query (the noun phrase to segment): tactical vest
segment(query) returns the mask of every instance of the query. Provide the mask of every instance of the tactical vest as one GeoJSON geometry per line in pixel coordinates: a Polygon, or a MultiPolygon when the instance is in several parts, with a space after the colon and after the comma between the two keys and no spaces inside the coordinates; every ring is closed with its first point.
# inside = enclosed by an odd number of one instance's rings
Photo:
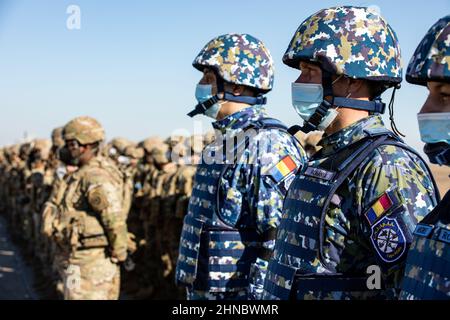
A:
{"type": "MultiPolygon", "coordinates": [[[[224,216],[219,208],[222,202],[220,188],[221,179],[231,164],[207,164],[203,161],[198,166],[195,178],[194,188],[190,199],[188,213],[185,217],[180,241],[179,256],[176,271],[176,279],[178,284],[183,285],[193,290],[198,290],[214,292],[233,292],[245,290],[249,287],[249,274],[251,265],[263,251],[261,245],[266,236],[258,233],[253,219],[243,213],[251,210],[243,203],[241,212],[235,212],[230,216],[224,216]]],[[[278,120],[266,118],[253,123],[243,130],[254,129],[277,129],[287,132],[287,128],[278,120]]]]}
{"type": "MultiPolygon", "coordinates": [[[[82,194],[81,187],[81,183],[89,173],[89,169],[82,168],[70,175],[67,187],[64,194],[64,198],[60,205],[59,211],[61,212],[56,222],[56,237],[62,246],[72,250],[82,250],[107,247],[109,243],[106,231],[102,223],[101,217],[91,209],[85,194],[82,194]]],[[[121,173],[110,160],[105,160],[104,158],[94,159],[94,160],[97,167],[105,170],[116,186],[123,188],[123,177],[121,173]]]]}
{"type": "Polygon", "coordinates": [[[437,220],[442,215],[450,216],[449,212],[450,200],[450,192],[448,192],[441,203],[417,226],[414,232],[415,238],[409,252],[402,287],[401,299],[426,300],[450,300],[450,225],[447,220],[447,224],[443,223],[438,223],[432,220],[437,220]]]}
{"type": "MultiPolygon", "coordinates": [[[[387,129],[365,129],[366,137],[328,158],[318,166],[309,166],[296,177],[291,185],[284,203],[283,218],[278,229],[278,239],[288,239],[284,241],[277,240],[274,251],[274,259],[270,261],[264,285],[264,298],[274,300],[301,299],[306,295],[320,299],[331,296],[335,299],[341,299],[345,297],[351,297],[351,293],[368,291],[367,284],[367,275],[349,275],[337,273],[331,262],[326,260],[324,253],[324,242],[325,218],[329,205],[336,202],[336,191],[353,172],[367,161],[370,154],[379,147],[385,145],[397,146],[415,154],[420,157],[416,152],[404,144],[387,129]],[[318,273],[316,268],[319,263],[325,268],[318,273]],[[332,294],[338,294],[338,298],[332,294]]],[[[320,151],[313,159],[320,159],[320,151]]],[[[363,216],[358,212],[358,216],[363,216]]]]}

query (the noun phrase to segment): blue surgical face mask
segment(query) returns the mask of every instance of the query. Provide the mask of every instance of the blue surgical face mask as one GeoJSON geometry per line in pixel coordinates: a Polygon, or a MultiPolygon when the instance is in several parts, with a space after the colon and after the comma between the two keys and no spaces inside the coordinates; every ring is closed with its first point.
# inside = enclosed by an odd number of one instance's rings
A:
{"type": "MultiPolygon", "coordinates": [[[[202,103],[213,97],[212,90],[212,85],[209,85],[197,84],[195,95],[196,98],[199,103],[202,103]]],[[[220,109],[220,104],[216,103],[205,111],[205,115],[215,120],[216,119],[220,109]]]]}
{"type": "Polygon", "coordinates": [[[442,142],[450,144],[450,112],[443,113],[423,113],[417,115],[418,119],[420,135],[423,142],[430,144],[442,142]]]}
{"type": "Polygon", "coordinates": [[[297,83],[292,83],[292,103],[295,110],[303,120],[307,121],[312,116],[323,100],[323,88],[321,84],[297,83]]]}
{"type": "MultiPolygon", "coordinates": [[[[321,84],[299,83],[292,83],[292,103],[295,110],[303,120],[308,121],[318,108],[321,104],[323,100],[323,88],[321,84]]],[[[338,114],[337,110],[333,109],[329,109],[327,114],[322,120],[318,127],[319,130],[325,130],[331,123],[335,119],[338,114]]]]}

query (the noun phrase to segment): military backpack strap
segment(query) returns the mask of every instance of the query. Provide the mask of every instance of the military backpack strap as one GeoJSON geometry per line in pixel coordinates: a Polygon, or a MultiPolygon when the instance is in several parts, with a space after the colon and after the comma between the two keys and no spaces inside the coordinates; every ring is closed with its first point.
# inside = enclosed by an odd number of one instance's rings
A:
{"type": "MultiPolygon", "coordinates": [[[[335,179],[335,182],[330,190],[329,194],[325,201],[320,221],[320,230],[324,230],[326,213],[330,203],[337,190],[352,172],[363,163],[372,152],[385,143],[392,136],[385,133],[374,136],[369,135],[353,146],[341,153],[343,154],[337,155],[340,158],[333,162],[333,158],[323,165],[327,169],[334,169],[335,175],[329,178],[329,180],[335,179]]],[[[334,268],[325,259],[323,247],[324,239],[324,233],[319,233],[319,257],[324,265],[331,270],[334,268]]]]}
{"type": "MultiPolygon", "coordinates": [[[[279,120],[272,118],[262,118],[249,124],[244,130],[245,131],[252,129],[260,130],[277,129],[284,132],[288,133],[288,127],[279,120]]],[[[234,163],[225,163],[221,171],[220,176],[218,181],[217,190],[219,190],[221,180],[227,171],[234,163]]],[[[240,150],[247,147],[248,141],[246,138],[245,140],[241,142],[235,147],[234,152],[236,156],[240,154],[240,150]]],[[[220,192],[217,192],[216,199],[216,212],[220,218],[220,192]]],[[[236,158],[233,159],[236,161],[236,158]]]]}
{"type": "MultiPolygon", "coordinates": [[[[337,190],[351,173],[366,162],[370,154],[378,148],[382,146],[389,145],[400,147],[414,154],[421,159],[425,166],[431,179],[435,189],[437,197],[439,197],[437,186],[429,168],[426,163],[416,151],[405,144],[401,139],[385,128],[378,128],[365,130],[366,135],[368,136],[335,156],[330,158],[319,166],[323,170],[322,175],[329,174],[329,180],[336,179],[323,208],[320,224],[320,228],[323,230],[325,223],[326,211],[337,190]]],[[[320,232],[319,239],[319,256],[326,267],[332,267],[326,261],[323,248],[324,234],[320,232]]],[[[317,156],[320,156],[320,150],[317,156]]]]}

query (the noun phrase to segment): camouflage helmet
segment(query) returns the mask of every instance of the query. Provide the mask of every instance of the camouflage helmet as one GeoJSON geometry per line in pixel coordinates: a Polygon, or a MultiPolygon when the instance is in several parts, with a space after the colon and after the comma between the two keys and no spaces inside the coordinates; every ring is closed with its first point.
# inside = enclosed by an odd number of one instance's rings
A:
{"type": "Polygon", "coordinates": [[[49,158],[52,143],[50,140],[46,139],[37,139],[35,140],[34,140],[32,152],[35,153],[35,152],[39,152],[41,156],[41,159],[45,160],[49,158]]]}
{"type": "Polygon", "coordinates": [[[193,62],[193,66],[201,72],[206,67],[214,69],[224,81],[238,85],[242,85],[257,89],[263,92],[267,92],[272,89],[274,80],[274,69],[272,56],[264,44],[259,40],[248,34],[226,34],[217,37],[210,41],[200,52],[193,62]]]}
{"type": "Polygon", "coordinates": [[[52,131],[51,136],[53,146],[60,148],[61,148],[64,146],[63,131],[63,127],[60,127],[56,128],[52,131]]]}
{"type": "Polygon", "coordinates": [[[125,153],[125,149],[129,146],[134,146],[134,142],[122,137],[117,137],[111,140],[111,147],[116,149],[118,153],[123,155],[125,153]]]}
{"type": "Polygon", "coordinates": [[[170,162],[170,148],[168,144],[164,142],[163,143],[157,144],[155,145],[151,151],[151,154],[155,162],[159,164],[165,164],[169,162],[170,162]]]}
{"type": "Polygon", "coordinates": [[[173,148],[178,145],[184,143],[186,139],[186,137],[181,135],[172,135],[168,137],[164,142],[168,144],[171,148],[173,148]]]}
{"type": "Polygon", "coordinates": [[[160,137],[154,136],[149,138],[148,138],[141,142],[140,145],[147,153],[151,153],[151,152],[155,146],[159,145],[164,143],[162,139],[160,137]]]}
{"type": "Polygon", "coordinates": [[[201,153],[203,149],[204,145],[204,139],[203,135],[195,134],[197,135],[192,135],[188,141],[190,149],[195,153],[201,153]]]}
{"type": "Polygon", "coordinates": [[[98,142],[102,142],[105,138],[105,133],[103,128],[99,122],[93,118],[85,116],[81,116],[83,117],[78,117],[72,120],[65,125],[63,131],[63,137],[65,141],[70,140],[77,140],[81,145],[92,144],[98,142]]]}
{"type": "Polygon", "coordinates": [[[144,157],[144,152],[143,148],[138,147],[131,145],[130,145],[125,148],[123,155],[134,159],[140,159],[144,157]]]}
{"type": "Polygon", "coordinates": [[[390,86],[400,83],[402,79],[401,55],[397,37],[392,28],[376,10],[371,8],[347,6],[341,6],[321,10],[308,18],[300,25],[291,41],[283,58],[283,62],[290,67],[298,69],[300,60],[320,63],[323,69],[334,74],[347,76],[353,78],[384,82],[390,86]]]}
{"type": "Polygon", "coordinates": [[[406,81],[413,84],[426,85],[426,81],[450,82],[450,15],[447,15],[432,26],[417,48],[407,68],[406,81]]]}
{"type": "Polygon", "coordinates": [[[33,148],[33,142],[25,142],[19,145],[19,154],[18,152],[19,157],[23,160],[26,160],[29,156],[33,148]]]}

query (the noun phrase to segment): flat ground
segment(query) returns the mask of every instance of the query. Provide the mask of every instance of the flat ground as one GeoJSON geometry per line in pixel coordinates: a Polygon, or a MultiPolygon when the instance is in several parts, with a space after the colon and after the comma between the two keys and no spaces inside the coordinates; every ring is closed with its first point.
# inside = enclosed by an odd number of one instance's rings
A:
{"type": "Polygon", "coordinates": [[[27,265],[21,254],[21,250],[12,242],[7,227],[7,223],[2,215],[0,215],[0,300],[33,300],[37,299],[37,295],[33,288],[33,272],[31,266],[27,265]]]}

